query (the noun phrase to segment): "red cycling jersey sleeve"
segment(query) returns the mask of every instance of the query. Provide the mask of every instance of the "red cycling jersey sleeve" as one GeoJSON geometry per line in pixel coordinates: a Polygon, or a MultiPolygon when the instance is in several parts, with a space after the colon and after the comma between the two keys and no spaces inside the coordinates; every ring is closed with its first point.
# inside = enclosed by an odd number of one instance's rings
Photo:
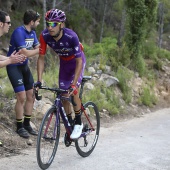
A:
{"type": "Polygon", "coordinates": [[[39,51],[39,55],[45,55],[47,47],[47,45],[41,33],[40,36],[40,42],[39,51]]]}

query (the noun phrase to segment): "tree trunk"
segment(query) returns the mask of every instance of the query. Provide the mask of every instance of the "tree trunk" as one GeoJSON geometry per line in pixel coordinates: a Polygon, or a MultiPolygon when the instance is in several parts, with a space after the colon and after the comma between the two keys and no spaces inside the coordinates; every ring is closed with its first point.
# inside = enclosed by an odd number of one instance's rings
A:
{"type": "Polygon", "coordinates": [[[103,35],[103,31],[104,29],[103,26],[104,28],[104,23],[106,14],[107,6],[107,0],[105,0],[104,11],[103,17],[101,30],[100,39],[100,43],[101,43],[103,35]]]}
{"type": "Polygon", "coordinates": [[[56,1],[58,0],[53,0],[53,10],[56,6],[56,1]]]}
{"type": "Polygon", "coordinates": [[[71,0],[70,0],[69,5],[69,13],[71,11],[71,7],[72,3],[71,0]]]}
{"type": "Polygon", "coordinates": [[[125,30],[126,14],[126,9],[125,6],[122,12],[122,16],[120,28],[118,39],[117,45],[120,47],[122,46],[122,37],[124,36],[125,30]]]}
{"type": "MultiPolygon", "coordinates": [[[[45,17],[46,12],[46,0],[43,0],[43,11],[45,17]]],[[[44,24],[44,30],[46,27],[46,23],[45,18],[44,16],[44,22],[43,20],[44,24]]]]}
{"type": "Polygon", "coordinates": [[[158,42],[158,47],[161,48],[162,44],[162,40],[163,30],[164,20],[163,22],[164,18],[164,4],[163,3],[159,3],[159,9],[158,7],[159,11],[159,25],[158,32],[159,36],[158,34],[159,37],[158,42]]]}

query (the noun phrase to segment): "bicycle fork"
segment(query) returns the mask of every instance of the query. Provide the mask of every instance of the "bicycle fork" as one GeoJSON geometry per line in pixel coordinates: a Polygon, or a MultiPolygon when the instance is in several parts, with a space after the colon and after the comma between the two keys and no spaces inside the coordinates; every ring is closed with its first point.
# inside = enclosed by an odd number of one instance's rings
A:
{"type": "Polygon", "coordinates": [[[51,140],[56,140],[56,131],[57,127],[59,124],[60,123],[59,118],[59,114],[56,112],[52,112],[54,113],[50,114],[46,127],[44,133],[43,138],[51,140]],[[55,124],[53,128],[54,128],[53,131],[53,136],[49,138],[48,136],[47,138],[47,132],[48,134],[49,127],[51,123],[51,121],[54,115],[56,115],[56,117],[55,124]]]}

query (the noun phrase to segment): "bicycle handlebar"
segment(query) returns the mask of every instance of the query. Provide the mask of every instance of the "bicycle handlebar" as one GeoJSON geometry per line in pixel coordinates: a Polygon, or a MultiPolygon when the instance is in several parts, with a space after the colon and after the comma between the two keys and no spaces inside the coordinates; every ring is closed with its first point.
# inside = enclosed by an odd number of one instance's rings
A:
{"type": "MultiPolygon", "coordinates": [[[[51,88],[43,86],[42,86],[38,89],[42,89],[47,90],[54,92],[59,93],[67,92],[68,94],[68,90],[66,90],[58,88],[51,88]]],[[[36,100],[38,100],[38,101],[42,99],[42,96],[38,95],[38,90],[36,90],[35,86],[34,88],[34,92],[36,100]]],[[[74,96],[71,96],[71,102],[73,105],[74,106],[78,105],[74,102],[74,96]]]]}

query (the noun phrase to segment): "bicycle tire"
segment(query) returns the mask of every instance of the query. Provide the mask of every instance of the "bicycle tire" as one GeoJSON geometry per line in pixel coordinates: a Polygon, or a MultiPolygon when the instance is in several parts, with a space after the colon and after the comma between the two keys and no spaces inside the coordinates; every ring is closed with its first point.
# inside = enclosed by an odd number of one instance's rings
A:
{"type": "Polygon", "coordinates": [[[47,169],[51,164],[52,163],[56,153],[58,147],[60,134],[60,118],[58,115],[58,120],[56,117],[57,114],[56,109],[55,107],[51,107],[46,113],[44,117],[40,126],[40,127],[37,139],[37,146],[36,150],[37,160],[39,167],[44,170],[45,169],[47,169]],[[55,126],[56,121],[57,119],[57,126],[55,126]]]}
{"type": "Polygon", "coordinates": [[[90,155],[93,151],[97,143],[99,135],[100,127],[100,118],[97,106],[92,102],[88,101],[90,102],[85,103],[84,106],[85,110],[82,114],[81,118],[84,126],[83,131],[87,131],[88,132],[91,128],[91,126],[88,120],[89,119],[91,123],[94,128],[94,131],[89,132],[85,137],[81,137],[77,140],[75,142],[76,149],[79,155],[83,157],[86,157],[90,155]],[[88,119],[86,118],[85,114],[87,115],[88,119]]]}

